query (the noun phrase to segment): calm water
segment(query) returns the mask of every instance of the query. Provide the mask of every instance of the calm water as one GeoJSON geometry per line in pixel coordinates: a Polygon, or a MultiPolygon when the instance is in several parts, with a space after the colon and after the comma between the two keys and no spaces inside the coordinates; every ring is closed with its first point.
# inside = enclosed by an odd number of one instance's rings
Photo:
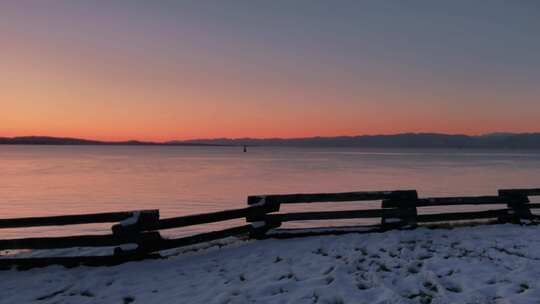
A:
{"type": "MultiPolygon", "coordinates": [[[[465,195],[496,194],[497,188],[516,187],[540,187],[540,154],[532,151],[410,150],[311,149],[279,148],[250,148],[248,153],[242,153],[240,148],[60,146],[0,146],[0,218],[159,208],[163,217],[190,214],[246,206],[246,196],[253,194],[410,189],[418,189],[421,196],[434,195],[465,195]]],[[[49,233],[56,230],[49,228],[24,230],[28,234],[49,233]]],[[[0,231],[0,236],[13,235],[21,231],[0,231]]],[[[79,231],[98,231],[93,227],[73,228],[79,231]]]]}

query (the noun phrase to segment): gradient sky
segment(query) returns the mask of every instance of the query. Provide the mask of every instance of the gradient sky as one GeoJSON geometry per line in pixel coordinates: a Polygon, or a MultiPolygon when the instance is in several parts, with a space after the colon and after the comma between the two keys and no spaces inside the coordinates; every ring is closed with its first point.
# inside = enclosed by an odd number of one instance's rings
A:
{"type": "Polygon", "coordinates": [[[294,137],[416,132],[436,132],[478,134],[495,131],[540,131],[540,2],[534,0],[452,1],[256,1],[42,1],[8,0],[0,2],[0,136],[37,135],[65,136],[115,140],[131,139],[160,140],[217,137],[294,137]]]}

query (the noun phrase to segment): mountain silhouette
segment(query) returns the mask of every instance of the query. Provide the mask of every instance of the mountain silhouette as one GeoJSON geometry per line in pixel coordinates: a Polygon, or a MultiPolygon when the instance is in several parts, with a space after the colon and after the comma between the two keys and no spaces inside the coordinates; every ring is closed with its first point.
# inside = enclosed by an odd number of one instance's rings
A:
{"type": "Polygon", "coordinates": [[[102,141],[73,138],[38,136],[14,137],[10,138],[4,137],[0,139],[0,144],[56,145],[129,145],[133,146],[142,145],[194,146],[279,146],[302,147],[347,147],[370,148],[474,148],[497,149],[540,149],[540,133],[494,133],[476,136],[429,133],[406,133],[391,135],[374,135],[323,137],[295,138],[290,139],[276,138],[257,139],[253,138],[244,138],[232,139],[228,138],[204,139],[162,142],[149,142],[133,140],[127,141],[102,141]]]}

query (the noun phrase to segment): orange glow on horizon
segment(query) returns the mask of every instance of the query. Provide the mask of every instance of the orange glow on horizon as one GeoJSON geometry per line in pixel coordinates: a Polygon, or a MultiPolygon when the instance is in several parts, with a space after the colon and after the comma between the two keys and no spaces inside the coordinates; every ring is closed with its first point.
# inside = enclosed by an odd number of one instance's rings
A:
{"type": "MultiPolygon", "coordinates": [[[[421,53],[432,49],[405,42],[399,50],[386,53],[388,43],[396,41],[365,33],[357,43],[349,45],[348,27],[343,29],[345,39],[333,41],[335,37],[319,36],[319,32],[312,33],[317,39],[304,41],[294,34],[281,41],[281,36],[273,36],[274,26],[267,25],[269,41],[261,41],[257,31],[244,33],[241,27],[222,30],[210,16],[203,27],[198,19],[146,15],[149,10],[134,11],[127,17],[123,8],[115,13],[126,18],[119,18],[111,11],[95,8],[92,15],[83,4],[76,18],[73,12],[62,15],[61,10],[36,10],[34,18],[16,18],[0,10],[0,21],[19,26],[3,26],[0,84],[0,137],[31,136],[69,137],[113,141],[134,140],[161,141],[209,138],[291,138],[321,136],[346,136],[419,132],[476,135],[493,132],[540,132],[537,115],[540,111],[538,86],[521,80],[534,78],[495,70],[495,64],[481,64],[476,70],[464,65],[452,73],[453,61],[446,62],[442,67],[434,63],[435,59],[453,57],[443,53],[433,58],[421,53]],[[368,53],[368,42],[381,48],[368,53]],[[406,57],[417,52],[420,57],[406,57]],[[342,42],[333,48],[332,42],[342,42]]],[[[23,16],[30,12],[22,7],[18,13],[23,16]]],[[[340,19],[333,22],[340,27],[340,19]]]]}

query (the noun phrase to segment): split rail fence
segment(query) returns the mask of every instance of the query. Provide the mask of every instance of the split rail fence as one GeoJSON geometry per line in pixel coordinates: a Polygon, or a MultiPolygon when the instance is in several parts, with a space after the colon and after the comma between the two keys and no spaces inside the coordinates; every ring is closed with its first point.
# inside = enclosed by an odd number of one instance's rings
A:
{"type": "Polygon", "coordinates": [[[149,210],[30,218],[0,219],[0,229],[74,225],[101,223],[114,223],[109,234],[9,239],[0,240],[0,252],[4,250],[26,250],[55,249],[79,247],[112,247],[114,253],[106,256],[79,256],[26,258],[0,257],[0,270],[13,267],[27,268],[58,264],[70,267],[82,264],[87,265],[113,265],[129,261],[160,257],[159,251],[198,244],[233,236],[246,236],[257,239],[269,237],[279,238],[326,234],[339,234],[353,231],[360,232],[385,231],[391,229],[413,228],[417,225],[442,222],[488,220],[499,223],[516,223],[535,222],[540,216],[533,214],[531,210],[540,208],[540,203],[531,203],[529,197],[540,196],[540,189],[512,189],[500,190],[496,196],[441,197],[419,198],[416,190],[381,191],[336,193],[273,195],[248,196],[248,207],[217,212],[161,219],[158,210],[149,210]],[[380,200],[380,208],[372,209],[361,208],[354,210],[290,212],[286,213],[280,212],[281,204],[306,204],[321,203],[344,202],[359,203],[380,200]],[[246,223],[240,226],[177,238],[164,238],[159,231],[244,218],[246,223]],[[352,219],[381,219],[378,225],[359,225],[351,227],[331,227],[284,229],[280,228],[284,222],[334,220],[349,220],[352,219]],[[488,210],[467,212],[448,212],[419,214],[418,209],[425,207],[449,207],[458,205],[484,205],[489,206],[488,210]],[[125,249],[131,245],[133,249],[125,249]]]}

